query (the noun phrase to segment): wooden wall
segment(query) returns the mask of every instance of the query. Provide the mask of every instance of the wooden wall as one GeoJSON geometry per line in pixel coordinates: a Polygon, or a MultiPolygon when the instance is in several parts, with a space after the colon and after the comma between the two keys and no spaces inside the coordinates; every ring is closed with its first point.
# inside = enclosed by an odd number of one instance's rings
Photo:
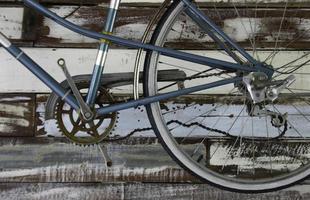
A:
{"type": "MultiPolygon", "coordinates": [[[[0,199],[226,199],[310,199],[310,182],[306,181],[288,189],[276,192],[256,195],[227,192],[202,183],[177,166],[164,151],[154,136],[151,130],[142,132],[136,131],[142,128],[150,128],[144,109],[139,108],[121,112],[116,134],[126,134],[136,130],[135,137],[122,142],[107,145],[108,152],[113,161],[113,167],[106,167],[102,153],[98,146],[82,147],[71,144],[63,138],[55,128],[44,119],[44,106],[49,90],[32,75],[0,48],[0,136],[0,176],[0,199]]],[[[11,38],[15,44],[19,45],[50,73],[60,81],[65,78],[55,62],[62,56],[67,60],[70,70],[75,74],[86,74],[91,72],[96,52],[97,42],[66,30],[22,5],[20,0],[0,0],[0,30],[11,38]]],[[[282,0],[264,0],[257,4],[260,9],[258,13],[254,12],[256,0],[249,0],[239,8],[239,16],[234,12],[232,7],[227,7],[226,1],[218,1],[217,9],[214,9],[214,1],[200,1],[200,5],[211,18],[246,48],[251,44],[237,33],[238,27],[233,26],[235,20],[246,17],[255,18],[265,28],[257,29],[259,47],[267,52],[275,43],[273,35],[280,22],[278,19],[284,12],[277,6],[286,2],[282,0]]],[[[107,6],[107,0],[39,0],[45,5],[58,14],[83,27],[99,31],[103,27],[106,11],[102,8],[107,6]]],[[[116,35],[136,40],[140,38],[146,25],[161,1],[155,0],[127,0],[122,3],[115,30],[116,35]]],[[[309,50],[310,37],[303,32],[308,32],[310,16],[310,2],[306,0],[289,0],[288,7],[287,27],[279,44],[293,52],[297,50],[309,50]],[[287,47],[286,41],[293,37],[298,38],[287,47]]],[[[113,45],[108,62],[107,73],[132,71],[136,51],[113,45]]],[[[170,41],[171,46],[188,50],[201,50],[200,40],[208,41],[207,37],[194,40],[170,41]]],[[[210,41],[208,45],[208,53],[213,52],[214,44],[210,41]]],[[[235,5],[240,6],[242,1],[237,0],[235,5]]]]}

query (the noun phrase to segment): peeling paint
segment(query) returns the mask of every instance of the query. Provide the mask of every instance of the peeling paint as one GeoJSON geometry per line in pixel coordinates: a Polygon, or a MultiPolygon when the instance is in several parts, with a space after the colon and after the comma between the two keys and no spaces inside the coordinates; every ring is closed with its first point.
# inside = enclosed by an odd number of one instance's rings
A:
{"type": "Polygon", "coordinates": [[[28,101],[32,99],[30,97],[16,96],[17,97],[7,98],[0,98],[0,102],[15,102],[24,101],[28,101]]]}
{"type": "Polygon", "coordinates": [[[0,117],[0,124],[9,124],[16,125],[20,126],[27,127],[30,125],[29,121],[25,119],[13,118],[0,117]]]}
{"type": "Polygon", "coordinates": [[[0,103],[0,112],[4,112],[8,114],[21,117],[25,117],[26,112],[27,113],[30,113],[30,111],[28,107],[27,108],[27,104],[26,103],[24,108],[22,105],[22,104],[15,105],[11,105],[0,103]]]}

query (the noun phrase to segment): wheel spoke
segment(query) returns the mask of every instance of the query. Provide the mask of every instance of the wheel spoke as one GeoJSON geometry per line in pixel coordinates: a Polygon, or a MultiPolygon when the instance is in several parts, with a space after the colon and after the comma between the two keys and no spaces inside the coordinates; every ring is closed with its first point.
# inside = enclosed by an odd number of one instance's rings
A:
{"type": "MultiPolygon", "coordinates": [[[[261,3],[257,0],[250,7],[248,2],[225,2],[225,6],[218,9],[214,0],[213,8],[205,5],[203,12],[211,14],[210,19],[219,19],[219,25],[224,27],[223,32],[228,31],[227,35],[243,32],[241,37],[236,36],[237,42],[247,45],[247,51],[260,61],[260,57],[274,65],[275,73],[270,87],[278,86],[285,75],[294,74],[297,79],[292,88],[284,89],[275,102],[267,101],[255,104],[251,102],[251,98],[242,82],[201,91],[180,97],[171,98],[149,106],[148,111],[154,125],[163,142],[169,150],[178,160],[195,174],[208,180],[221,180],[216,183],[230,189],[233,184],[237,189],[248,190],[250,186],[253,190],[274,189],[278,186],[285,186],[286,182],[279,183],[281,177],[291,183],[298,179],[291,175],[300,168],[301,163],[309,164],[308,155],[304,146],[307,127],[302,122],[310,122],[310,103],[298,105],[310,95],[310,89],[307,84],[308,80],[310,60],[310,53],[298,51],[283,54],[283,59],[278,59],[278,54],[285,46],[289,46],[308,32],[302,30],[304,23],[300,23],[301,29],[291,41],[284,43],[283,37],[287,30],[293,30],[298,23],[290,23],[288,17],[293,17],[294,13],[288,0],[283,5],[277,4],[271,8],[263,5],[274,5],[261,3]],[[266,52],[265,46],[260,47],[266,42],[270,43],[270,34],[266,34],[265,30],[273,32],[272,45],[267,46],[274,49],[266,54],[260,54],[261,50],[266,52]],[[286,121],[281,121],[284,116],[278,109],[288,111],[286,121]],[[267,19],[270,15],[273,19],[266,23],[260,18],[267,19]],[[305,152],[295,151],[296,145],[305,152]],[[225,9],[230,9],[229,13],[221,14],[225,9]],[[275,113],[280,118],[275,118],[271,113],[275,113]],[[265,187],[264,183],[268,183],[271,188],[265,187]],[[274,27],[275,22],[279,24],[274,27]],[[249,17],[244,15],[248,13],[249,17]]],[[[236,72],[230,73],[213,69],[206,66],[195,65],[191,66],[179,59],[166,59],[167,56],[149,52],[149,59],[146,63],[148,80],[146,89],[149,95],[154,95],[168,91],[177,91],[182,87],[191,87],[196,85],[205,84],[224,79],[231,75],[244,76],[242,72],[236,72]],[[157,78],[158,71],[166,69],[179,69],[186,73],[184,80],[177,80],[162,82],[157,78]],[[224,72],[216,77],[213,72],[224,72]],[[210,74],[214,76],[205,77],[210,74]],[[182,81],[182,85],[177,84],[182,81]]],[[[181,1],[179,8],[176,2],[172,17],[168,16],[157,31],[154,37],[154,44],[160,46],[167,47],[179,40],[193,42],[190,47],[194,47],[195,42],[200,42],[196,47],[202,50],[213,48],[217,52],[210,51],[210,57],[214,56],[222,60],[234,60],[233,56],[222,50],[224,41],[219,41],[188,17],[183,17],[184,5],[181,1]]],[[[235,52],[242,62],[246,60],[239,52],[235,52]]],[[[191,52],[200,55],[199,49],[191,52]]]]}
{"type": "MultiPolygon", "coordinates": [[[[306,29],[306,30],[302,32],[303,33],[299,35],[292,40],[284,46],[283,47],[284,49],[289,47],[289,46],[295,42],[299,39],[306,35],[308,32],[309,30],[310,32],[310,28],[306,29]]],[[[282,52],[278,49],[277,51],[274,51],[263,61],[266,62],[271,58],[275,57],[279,52],[282,52]]]]}
{"type": "Polygon", "coordinates": [[[265,62],[270,59],[271,59],[270,64],[272,63],[275,56],[275,54],[273,53],[276,52],[278,49],[278,45],[279,39],[282,29],[283,24],[285,17],[287,9],[288,4],[288,0],[286,0],[286,2],[285,6],[281,20],[280,25],[277,36],[275,44],[274,50],[275,51],[270,54],[272,55],[268,56],[266,60],[265,61],[265,62]]]}
{"type": "Polygon", "coordinates": [[[74,125],[70,133],[70,135],[75,136],[75,135],[79,130],[79,125],[77,124],[78,125],[74,125]]]}
{"type": "Polygon", "coordinates": [[[237,15],[238,15],[238,18],[246,34],[249,38],[248,38],[250,42],[253,49],[255,49],[255,46],[253,42],[253,38],[250,38],[250,35],[246,28],[244,22],[243,24],[242,18],[234,2],[232,0],[232,3],[237,15]]]}

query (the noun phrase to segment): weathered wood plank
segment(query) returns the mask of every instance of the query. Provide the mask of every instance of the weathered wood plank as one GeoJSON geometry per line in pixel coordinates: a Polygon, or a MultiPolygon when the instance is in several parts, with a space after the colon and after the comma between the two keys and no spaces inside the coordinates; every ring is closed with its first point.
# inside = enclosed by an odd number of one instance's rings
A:
{"type": "Polygon", "coordinates": [[[35,125],[34,121],[35,113],[35,94],[0,94],[0,136],[34,136],[35,125]]]}
{"type": "Polygon", "coordinates": [[[241,194],[224,191],[206,184],[200,184],[198,180],[192,177],[174,164],[158,143],[153,143],[150,145],[138,145],[108,144],[108,151],[113,160],[114,164],[111,168],[107,168],[104,164],[104,160],[99,150],[95,147],[80,147],[69,144],[63,139],[40,138],[32,139],[9,139],[7,138],[0,141],[0,165],[1,169],[0,176],[0,196],[2,200],[10,196],[12,200],[17,195],[21,195],[19,199],[55,199],[53,198],[62,199],[68,197],[80,199],[88,198],[89,199],[95,198],[103,194],[102,198],[106,197],[108,199],[114,198],[118,199],[119,195],[127,198],[124,199],[178,199],[182,198],[203,199],[268,199],[310,199],[309,190],[309,180],[287,189],[271,193],[261,194],[241,194]],[[145,183],[122,183],[136,181],[145,183]]]}
{"type": "MultiPolygon", "coordinates": [[[[256,3],[258,6],[262,4],[266,4],[270,6],[277,6],[284,3],[288,3],[289,8],[290,7],[309,7],[309,1],[305,0],[260,0],[262,1],[250,0],[245,1],[243,0],[234,0],[235,5],[240,6],[245,6],[256,7],[256,3]]],[[[103,4],[108,4],[110,0],[54,0],[40,0],[40,3],[45,4],[53,4],[76,5],[95,5],[105,3],[103,4]]],[[[122,4],[140,6],[158,6],[165,0],[122,0],[121,2],[122,4]]],[[[207,7],[213,6],[215,2],[216,3],[223,7],[232,6],[231,1],[229,0],[199,0],[195,2],[197,2],[202,6],[209,6],[207,7]]],[[[0,4],[16,4],[20,5],[22,2],[22,0],[0,0],[0,4]]]]}
{"type": "MultiPolygon", "coordinates": [[[[58,48],[24,48],[22,49],[58,81],[63,81],[65,78],[62,71],[57,64],[57,60],[60,58],[64,58],[67,62],[68,68],[72,75],[89,74],[91,73],[95,61],[97,50],[93,49],[58,48]]],[[[25,92],[46,93],[51,91],[47,87],[34,76],[2,48],[0,48],[0,92],[25,92]]],[[[109,73],[132,72],[136,56],[136,50],[112,49],[109,53],[105,70],[105,73],[109,73]]],[[[274,66],[281,66],[297,58],[300,58],[302,55],[307,54],[307,51],[280,51],[273,61],[274,66]]],[[[196,54],[213,58],[218,58],[229,61],[231,60],[220,52],[214,51],[188,51],[196,54]]],[[[132,93],[132,87],[122,87],[117,90],[118,93],[132,93]]],[[[266,58],[272,53],[269,51],[259,51],[258,56],[262,59],[266,58]]],[[[170,60],[165,57],[165,62],[178,65],[180,61],[175,59],[170,60]]],[[[306,88],[310,80],[305,77],[299,80],[306,88]]],[[[204,66],[197,66],[196,70],[205,70],[204,66]]],[[[191,74],[190,70],[186,70],[185,73],[191,74]]],[[[304,58],[309,60],[309,56],[304,58]]],[[[144,68],[141,65],[141,70],[144,68]]]]}
{"type": "MultiPolygon", "coordinates": [[[[136,133],[135,136],[140,133],[139,129],[144,128],[150,129],[151,125],[149,123],[147,119],[146,114],[144,107],[134,108],[119,113],[118,117],[118,124],[111,136],[116,135],[120,135],[124,136],[130,133],[136,133]],[[136,126],[132,126],[132,124],[136,124],[136,126]]],[[[37,106],[36,110],[37,114],[36,124],[36,135],[54,135],[59,136],[59,132],[56,127],[55,120],[45,120],[45,106],[48,96],[43,94],[38,94],[36,101],[37,106]]],[[[110,74],[104,74],[102,78],[101,84],[107,88],[111,88],[120,86],[129,85],[133,83],[133,72],[129,73],[110,74]]],[[[177,80],[186,76],[182,71],[178,70],[164,70],[158,72],[159,81],[161,82],[177,80]]],[[[115,102],[113,103],[118,103],[123,102],[132,98],[131,95],[125,94],[121,95],[113,95],[115,102]]],[[[83,78],[83,80],[91,80],[91,75],[81,75],[75,77],[79,78],[83,78]]],[[[140,76],[140,82],[142,82],[143,73],[141,71],[140,76]]],[[[46,117],[49,119],[55,115],[46,117]]],[[[143,131],[142,134],[149,132],[147,131],[143,131]]]]}
{"type": "Polygon", "coordinates": [[[66,184],[52,183],[0,183],[0,198],[3,200],[13,200],[17,199],[22,200],[37,200],[46,199],[55,200],[66,199],[75,200],[86,199],[90,200],[105,199],[109,200],[113,199],[152,200],[159,199],[178,200],[182,199],[205,200],[215,199],[220,200],[237,200],[244,199],[259,200],[263,199],[274,200],[292,200],[301,199],[306,200],[310,199],[309,189],[309,185],[297,186],[287,189],[270,193],[258,194],[243,194],[232,192],[224,191],[205,184],[177,184],[143,183],[68,183],[66,184]]]}
{"type": "Polygon", "coordinates": [[[21,39],[22,32],[23,12],[23,8],[9,7],[0,7],[0,31],[12,39],[21,39]]]}
{"type": "MultiPolygon", "coordinates": [[[[230,36],[246,48],[251,47],[251,42],[248,41],[248,34],[255,35],[255,43],[257,48],[263,48],[274,47],[277,40],[278,47],[295,48],[309,48],[309,36],[308,31],[309,27],[308,22],[310,18],[309,9],[288,9],[285,14],[284,24],[281,19],[283,15],[283,8],[275,9],[266,8],[257,10],[248,8],[240,9],[237,12],[233,9],[208,8],[202,10],[214,21],[230,36]],[[282,24],[281,32],[278,33],[280,25],[282,24]],[[293,39],[295,41],[287,45],[293,39]]],[[[142,9],[134,7],[126,7],[119,10],[115,31],[115,35],[130,39],[138,40],[140,39],[149,20],[154,15],[155,9],[149,8],[142,9]]],[[[96,46],[97,42],[75,34],[61,27],[48,19],[44,19],[43,25],[41,28],[40,38],[35,45],[40,46],[54,46],[58,47],[69,46],[92,47],[96,46]]],[[[192,22],[189,18],[184,18],[177,22],[179,28],[175,28],[174,35],[170,35],[170,43],[169,47],[185,49],[208,49],[217,48],[211,39],[197,28],[193,29],[192,22]]],[[[107,13],[103,8],[97,7],[80,7],[67,19],[85,28],[97,31],[103,30],[104,19],[107,13]]],[[[66,16],[77,7],[51,7],[52,10],[62,16],[66,16]]]]}
{"type": "MultiPolygon", "coordinates": [[[[274,47],[277,39],[279,27],[283,24],[279,35],[278,47],[298,48],[299,49],[309,47],[309,9],[305,8],[289,8],[285,13],[285,19],[283,23],[281,19],[283,15],[283,5],[279,8],[271,8],[266,4],[259,9],[255,8],[238,8],[238,12],[233,8],[216,8],[212,7],[203,9],[204,12],[233,38],[245,47],[250,47],[251,43],[247,39],[249,33],[254,34],[257,47],[262,48],[274,47]],[[293,39],[295,40],[288,45],[286,44],[293,39]]],[[[0,28],[10,37],[25,42],[29,40],[29,35],[32,35],[32,40],[36,46],[45,47],[97,47],[97,41],[89,39],[74,33],[56,24],[52,21],[36,14],[28,9],[24,12],[33,15],[37,22],[27,19],[28,14],[25,14],[24,23],[24,29],[29,31],[23,31],[23,38],[20,30],[16,30],[14,22],[15,17],[10,16],[10,9],[15,9],[14,14],[19,13],[16,17],[18,21],[22,21],[17,16],[22,16],[23,8],[9,8],[1,7],[0,11],[4,13],[3,16],[9,19],[0,28]],[[35,28],[27,28],[31,23],[35,28]],[[35,38],[34,35],[38,35],[38,39],[35,38]]],[[[155,12],[156,8],[147,7],[143,8],[132,6],[122,6],[118,14],[115,31],[116,35],[130,39],[136,40],[140,39],[148,22],[155,12]]],[[[73,22],[85,28],[97,31],[102,30],[107,12],[102,6],[51,6],[51,10],[73,22]]],[[[215,48],[214,43],[198,29],[193,29],[191,20],[184,18],[184,20],[177,22],[183,29],[176,32],[182,33],[179,37],[171,36],[169,46],[174,48],[189,49],[208,49],[215,48]]],[[[27,44],[32,46],[32,43],[27,44]]]]}
{"type": "Polygon", "coordinates": [[[25,7],[24,10],[23,21],[22,30],[22,34],[21,38],[25,41],[32,41],[32,42],[37,40],[37,34],[39,30],[40,20],[41,18],[38,13],[31,9],[27,7],[25,7]]]}
{"type": "MultiPolygon", "coordinates": [[[[63,81],[65,78],[63,73],[57,64],[57,60],[60,58],[64,58],[67,62],[68,68],[72,75],[89,74],[91,73],[93,68],[97,50],[93,49],[57,49],[29,48],[23,50],[28,54],[59,82],[63,81]]],[[[3,48],[0,48],[0,65],[1,63],[0,84],[0,92],[19,92],[23,91],[30,92],[44,93],[50,90],[17,61],[10,56],[3,48]]],[[[107,65],[106,73],[125,72],[131,72],[134,65],[136,50],[110,50],[109,57],[107,60],[107,65]]]]}
{"type": "MultiPolygon", "coordinates": [[[[143,139],[136,138],[130,139],[135,141],[135,145],[124,142],[107,144],[108,153],[112,159],[113,163],[112,167],[106,167],[104,158],[98,146],[82,147],[71,144],[65,138],[3,138],[0,142],[0,183],[7,182],[57,182],[66,183],[85,182],[89,183],[98,182],[122,182],[127,181],[174,183],[186,182],[197,183],[201,182],[190,175],[174,163],[155,138],[147,142],[143,139]]],[[[301,184],[309,184],[308,180],[301,184]]]]}
{"type": "Polygon", "coordinates": [[[112,167],[106,167],[103,156],[97,146],[86,147],[82,147],[70,144],[64,139],[48,138],[33,138],[25,139],[1,138],[0,155],[0,167],[2,170],[0,173],[0,182],[100,182],[123,181],[160,182],[200,182],[194,178],[174,163],[157,142],[151,145],[144,144],[136,145],[107,144],[108,153],[112,159],[113,163],[112,167]]]}

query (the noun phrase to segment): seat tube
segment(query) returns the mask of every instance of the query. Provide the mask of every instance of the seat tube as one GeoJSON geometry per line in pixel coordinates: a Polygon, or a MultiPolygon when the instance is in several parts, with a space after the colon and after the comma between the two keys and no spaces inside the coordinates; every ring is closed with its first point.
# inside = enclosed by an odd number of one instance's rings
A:
{"type": "MultiPolygon", "coordinates": [[[[101,82],[101,78],[104,68],[107,57],[107,55],[109,48],[109,41],[104,39],[101,39],[101,43],[97,54],[96,62],[94,67],[91,81],[89,91],[87,95],[86,103],[91,106],[94,105],[95,100],[96,98],[97,92],[101,82]]],[[[105,25],[103,32],[103,33],[108,34],[112,34],[113,29],[117,13],[119,6],[121,0],[111,0],[105,25]]]]}

